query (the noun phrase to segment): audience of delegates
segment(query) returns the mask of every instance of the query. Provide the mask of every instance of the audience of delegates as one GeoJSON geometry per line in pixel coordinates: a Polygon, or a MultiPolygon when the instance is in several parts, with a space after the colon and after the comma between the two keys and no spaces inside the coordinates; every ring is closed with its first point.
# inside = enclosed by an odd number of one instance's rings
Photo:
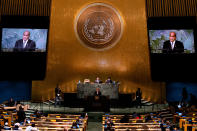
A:
{"type": "MultiPolygon", "coordinates": [[[[155,117],[156,119],[157,117],[157,122],[160,123],[160,127],[162,131],[165,131],[166,129],[171,131],[178,130],[180,129],[171,121],[166,120],[162,115],[160,112],[152,113],[148,113],[144,115],[141,115],[135,112],[131,115],[127,114],[123,116],[120,120],[120,123],[129,123],[129,119],[143,119],[145,123],[146,122],[153,122],[155,117]]],[[[187,101],[183,100],[180,102],[185,104],[179,104],[181,103],[176,104],[172,103],[174,104],[169,103],[168,105],[169,105],[168,111],[169,109],[170,113],[174,114],[177,112],[181,113],[181,114],[186,116],[187,115],[192,111],[196,109],[196,97],[192,94],[190,94],[190,100],[187,104],[187,101]]],[[[23,108],[19,101],[16,105],[16,103],[11,97],[7,105],[12,106],[14,106],[19,105],[19,109],[17,112],[18,118],[17,122],[19,122],[20,123],[16,123],[10,127],[8,124],[8,122],[5,122],[3,129],[6,130],[12,130],[10,129],[17,130],[22,130],[20,127],[20,125],[24,125],[26,121],[26,116],[23,108]]],[[[112,127],[115,125],[110,117],[108,117],[105,121],[104,127],[104,131],[111,131],[116,130],[112,127]]],[[[75,129],[79,128],[80,126],[83,122],[78,119],[72,123],[72,128],[75,129]]],[[[26,130],[26,131],[30,131],[34,130],[34,131],[38,130],[35,126],[35,124],[31,124],[33,125],[27,127],[26,130]]],[[[35,118],[40,118],[42,115],[42,113],[37,110],[36,110],[34,114],[37,117],[35,118]]],[[[96,96],[101,96],[101,93],[99,88],[96,88],[96,90],[94,94],[96,96]]],[[[189,123],[192,124],[192,118],[188,119],[189,123]]],[[[140,96],[142,94],[140,90],[139,93],[140,96]]],[[[106,83],[108,83],[107,80],[106,83]]],[[[1,114],[3,113],[1,112],[0,112],[1,114]]],[[[137,97],[137,92],[136,95],[137,97]]],[[[184,99],[186,98],[185,96],[184,99]]]]}
{"type": "MultiPolygon", "coordinates": [[[[160,128],[163,131],[167,131],[165,130],[172,131],[179,131],[179,123],[174,123],[173,119],[166,118],[164,114],[164,117],[162,117],[161,118],[160,113],[166,113],[166,110],[162,111],[162,109],[159,114],[159,112],[142,114],[136,113],[130,114],[132,115],[127,114],[121,117],[113,116],[114,115],[110,116],[108,113],[108,116],[105,117],[105,125],[103,126],[104,130],[113,130],[112,126],[106,124],[107,122],[110,123],[110,118],[116,119],[114,125],[119,125],[117,126],[123,125],[121,128],[115,127],[118,129],[131,130],[133,130],[131,129],[136,127],[124,128],[124,122],[125,123],[133,123],[128,121],[130,120],[128,119],[135,119],[136,123],[141,124],[139,123],[144,123],[141,125],[141,129],[145,130],[149,128],[145,123],[153,123],[153,127],[151,128],[160,128]],[[139,119],[143,119],[143,122],[137,122],[138,117],[139,119]],[[155,126],[157,127],[154,127],[154,123],[155,125],[156,123],[159,124],[160,127],[158,127],[156,124],[155,126]],[[119,119],[120,119],[120,122],[116,121],[119,119]],[[112,118],[115,117],[117,118],[112,118]],[[120,124],[121,123],[123,124],[120,124]]],[[[192,120],[194,121],[191,117],[190,120],[189,124],[193,124],[192,121],[192,120]]],[[[127,126],[128,127],[128,124],[126,124],[127,126]]],[[[136,129],[132,129],[134,130],[136,129]]]]}

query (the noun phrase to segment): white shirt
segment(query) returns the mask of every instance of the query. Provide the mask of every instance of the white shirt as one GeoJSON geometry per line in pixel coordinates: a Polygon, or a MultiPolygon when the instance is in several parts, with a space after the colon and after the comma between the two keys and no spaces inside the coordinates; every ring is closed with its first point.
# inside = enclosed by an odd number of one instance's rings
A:
{"type": "Polygon", "coordinates": [[[26,40],[23,40],[23,48],[25,48],[27,44],[28,40],[24,41],[26,40]]]}
{"type": "Polygon", "coordinates": [[[172,43],[171,41],[171,45],[172,51],[174,49],[175,41],[173,41],[172,43]]]}
{"type": "Polygon", "coordinates": [[[24,131],[31,131],[32,127],[33,126],[29,126],[25,128],[27,129],[24,131]]]}

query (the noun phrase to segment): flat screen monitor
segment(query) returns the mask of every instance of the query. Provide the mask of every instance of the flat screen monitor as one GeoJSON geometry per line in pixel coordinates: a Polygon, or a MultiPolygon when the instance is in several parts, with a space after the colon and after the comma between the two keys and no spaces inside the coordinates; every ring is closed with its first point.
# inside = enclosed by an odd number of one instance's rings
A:
{"type": "Polygon", "coordinates": [[[1,52],[46,52],[47,42],[48,33],[48,29],[39,29],[21,28],[2,28],[1,52]]]}
{"type": "Polygon", "coordinates": [[[192,29],[160,29],[156,30],[150,30],[148,31],[149,35],[149,40],[150,52],[153,53],[176,53],[187,53],[185,54],[195,53],[194,35],[194,30],[192,29]],[[172,33],[173,31],[176,35],[176,37],[174,37],[176,40],[176,44],[175,42],[174,47],[171,47],[172,43],[172,41],[170,45],[170,33],[172,33]],[[176,48],[176,51],[172,51],[175,50],[176,48]]]}

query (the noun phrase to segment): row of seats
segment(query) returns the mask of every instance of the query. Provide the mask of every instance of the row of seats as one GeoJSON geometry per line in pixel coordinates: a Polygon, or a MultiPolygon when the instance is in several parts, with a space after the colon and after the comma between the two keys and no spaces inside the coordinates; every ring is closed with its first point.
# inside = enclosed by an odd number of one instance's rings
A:
{"type": "MultiPolygon", "coordinates": [[[[72,114],[48,114],[48,116],[43,116],[39,118],[37,118],[33,116],[30,117],[31,121],[30,123],[35,123],[36,127],[41,130],[67,130],[86,131],[87,127],[88,118],[87,115],[85,117],[80,115],[72,114]]],[[[23,129],[25,128],[24,126],[23,129]]]]}
{"type": "Polygon", "coordinates": [[[103,127],[103,131],[110,131],[114,130],[118,131],[131,130],[160,130],[160,124],[158,123],[159,119],[156,119],[149,121],[146,122],[146,115],[114,115],[103,115],[102,119],[103,127]]]}
{"type": "MultiPolygon", "coordinates": [[[[39,130],[63,130],[82,131],[86,131],[88,122],[88,116],[86,115],[67,114],[48,114],[48,116],[41,115],[38,117],[34,114],[33,114],[28,118],[26,118],[26,122],[22,125],[19,124],[20,129],[23,130],[24,130],[33,124],[39,130]]],[[[15,124],[13,123],[16,123],[18,118],[16,111],[16,110],[9,111],[7,110],[2,109],[0,110],[1,114],[0,124],[3,129],[6,125],[6,127],[9,127],[9,130],[14,128],[15,124]]]]}

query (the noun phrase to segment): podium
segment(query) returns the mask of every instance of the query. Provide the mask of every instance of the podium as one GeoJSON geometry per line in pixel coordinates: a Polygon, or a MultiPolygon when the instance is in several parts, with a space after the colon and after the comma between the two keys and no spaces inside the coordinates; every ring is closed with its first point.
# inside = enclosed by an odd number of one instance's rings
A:
{"type": "Polygon", "coordinates": [[[109,112],[110,110],[110,101],[108,97],[106,96],[89,96],[85,98],[86,103],[85,110],[86,111],[98,111],[109,112]]]}

